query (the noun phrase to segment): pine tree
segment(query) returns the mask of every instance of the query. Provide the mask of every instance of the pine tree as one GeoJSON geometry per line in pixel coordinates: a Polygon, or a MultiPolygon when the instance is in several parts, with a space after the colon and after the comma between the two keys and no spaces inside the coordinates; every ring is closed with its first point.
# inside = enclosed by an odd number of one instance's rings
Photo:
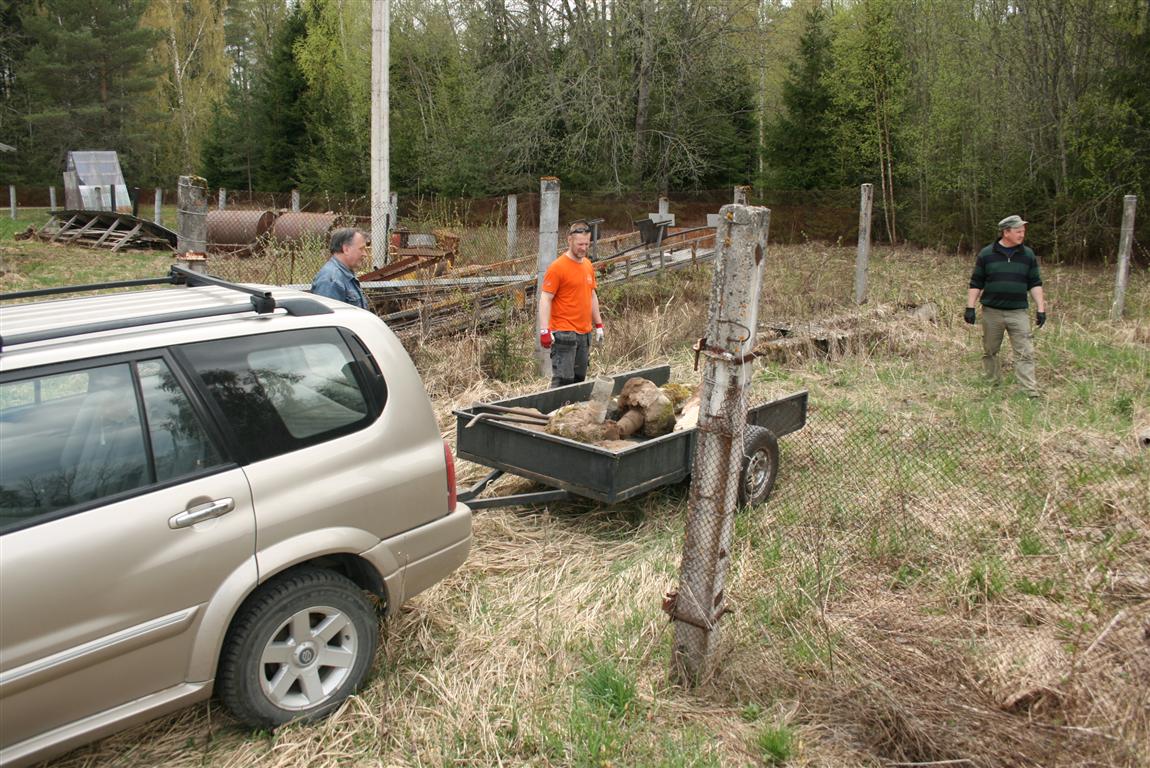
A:
{"type": "Polygon", "coordinates": [[[306,24],[303,11],[298,6],[291,9],[275,37],[266,66],[257,80],[257,89],[253,95],[255,104],[255,130],[259,137],[260,147],[253,176],[257,190],[274,192],[286,192],[299,183],[299,166],[306,148],[308,131],[304,111],[304,100],[307,84],[295,57],[295,47],[306,35],[306,24]]]}
{"type": "Polygon", "coordinates": [[[826,15],[820,7],[806,12],[804,29],[800,42],[797,60],[789,66],[789,75],[783,86],[783,103],[785,110],[769,129],[766,145],[767,174],[774,186],[795,189],[824,188],[838,184],[834,138],[833,99],[825,82],[832,65],[830,37],[826,29],[826,15]]]}
{"type": "Polygon", "coordinates": [[[39,0],[22,9],[20,19],[30,44],[16,77],[29,96],[25,115],[29,139],[25,161],[31,160],[43,167],[43,177],[36,181],[55,181],[68,149],[117,149],[126,177],[130,178],[141,168],[147,134],[144,128],[151,118],[151,100],[145,98],[157,70],[148,58],[158,34],[139,25],[147,0],[39,0]]]}

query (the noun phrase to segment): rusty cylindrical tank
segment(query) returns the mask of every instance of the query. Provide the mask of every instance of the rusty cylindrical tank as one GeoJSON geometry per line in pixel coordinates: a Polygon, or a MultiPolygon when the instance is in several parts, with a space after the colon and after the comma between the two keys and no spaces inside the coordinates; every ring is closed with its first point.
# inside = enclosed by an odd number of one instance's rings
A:
{"type": "Polygon", "coordinates": [[[265,237],[272,228],[277,215],[273,211],[267,210],[261,211],[227,209],[209,211],[207,218],[209,249],[214,252],[233,252],[242,251],[255,252],[261,247],[265,237]]]}
{"type": "Polygon", "coordinates": [[[330,233],[334,228],[345,225],[346,217],[338,214],[327,213],[285,212],[277,217],[272,226],[270,238],[282,244],[295,244],[306,239],[314,239],[326,243],[330,233]]]}

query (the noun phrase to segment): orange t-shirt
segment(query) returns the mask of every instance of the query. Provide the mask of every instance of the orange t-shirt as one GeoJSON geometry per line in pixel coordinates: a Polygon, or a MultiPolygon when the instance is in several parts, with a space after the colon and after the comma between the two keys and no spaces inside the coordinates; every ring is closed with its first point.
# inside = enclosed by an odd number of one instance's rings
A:
{"type": "Polygon", "coordinates": [[[580,333],[589,333],[592,329],[591,299],[597,285],[594,267],[588,257],[576,262],[565,253],[549,265],[543,280],[542,291],[553,294],[550,323],[550,331],[574,331],[580,333]]]}

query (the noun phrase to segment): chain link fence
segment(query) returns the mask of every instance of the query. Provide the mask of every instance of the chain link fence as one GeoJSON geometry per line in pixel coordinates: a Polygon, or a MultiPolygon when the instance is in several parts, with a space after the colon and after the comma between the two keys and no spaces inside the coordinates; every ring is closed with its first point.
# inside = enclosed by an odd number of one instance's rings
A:
{"type": "Polygon", "coordinates": [[[971,425],[965,415],[907,409],[903,403],[835,401],[821,396],[812,402],[804,428],[781,439],[780,478],[767,505],[738,512],[730,548],[735,566],[725,598],[734,611],[722,621],[727,653],[738,659],[748,654],[765,670],[771,687],[797,692],[807,717],[835,722],[888,760],[925,764],[961,756],[972,765],[1038,764],[1055,755],[1071,764],[1141,765],[1128,751],[1147,738],[1145,632],[1150,585],[1146,546],[1150,516],[1150,452],[1131,435],[1124,443],[1079,438],[1074,446],[1045,444],[1029,430],[1004,430],[1000,424],[971,425]]]}

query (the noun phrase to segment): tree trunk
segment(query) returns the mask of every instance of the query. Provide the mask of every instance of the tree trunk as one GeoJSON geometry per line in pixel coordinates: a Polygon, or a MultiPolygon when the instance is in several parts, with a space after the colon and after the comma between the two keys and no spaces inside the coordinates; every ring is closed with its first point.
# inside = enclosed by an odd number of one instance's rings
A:
{"type": "Polygon", "coordinates": [[[637,183],[642,179],[645,160],[646,137],[650,94],[650,73],[653,59],[652,40],[648,28],[647,2],[640,2],[640,12],[638,22],[639,33],[641,37],[640,48],[640,55],[637,72],[636,114],[634,132],[634,142],[631,166],[633,183],[637,183]]]}

